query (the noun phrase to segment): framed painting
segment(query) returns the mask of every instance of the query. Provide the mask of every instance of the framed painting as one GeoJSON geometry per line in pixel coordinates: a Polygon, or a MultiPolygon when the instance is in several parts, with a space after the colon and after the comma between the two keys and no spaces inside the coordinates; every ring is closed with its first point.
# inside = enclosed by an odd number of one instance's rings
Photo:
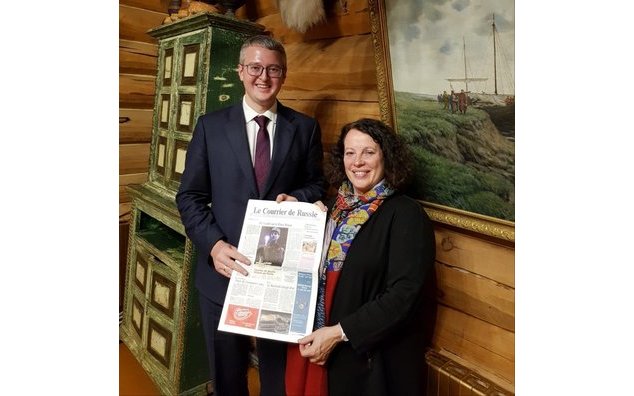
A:
{"type": "Polygon", "coordinates": [[[411,193],[423,202],[428,213],[433,220],[493,237],[515,242],[515,135],[514,52],[514,0],[445,1],[369,0],[370,21],[375,54],[381,118],[403,136],[415,157],[415,180],[411,193]]]}

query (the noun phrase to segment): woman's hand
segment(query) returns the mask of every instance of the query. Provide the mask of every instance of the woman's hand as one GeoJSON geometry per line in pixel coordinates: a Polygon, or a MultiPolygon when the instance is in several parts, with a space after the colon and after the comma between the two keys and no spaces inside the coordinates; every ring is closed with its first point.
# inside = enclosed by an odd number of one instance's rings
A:
{"type": "Polygon", "coordinates": [[[321,202],[323,201],[316,201],[314,204],[319,207],[322,211],[327,212],[328,210],[328,208],[321,202]]]}
{"type": "Polygon", "coordinates": [[[289,201],[296,202],[299,200],[295,197],[287,194],[281,193],[283,194],[278,194],[276,198],[276,202],[279,203],[285,201],[289,201]]]}
{"type": "Polygon", "coordinates": [[[334,326],[323,327],[315,331],[309,335],[299,340],[299,349],[301,356],[309,359],[311,363],[324,366],[330,354],[337,344],[342,341],[342,333],[340,325],[338,324],[334,326]]]}

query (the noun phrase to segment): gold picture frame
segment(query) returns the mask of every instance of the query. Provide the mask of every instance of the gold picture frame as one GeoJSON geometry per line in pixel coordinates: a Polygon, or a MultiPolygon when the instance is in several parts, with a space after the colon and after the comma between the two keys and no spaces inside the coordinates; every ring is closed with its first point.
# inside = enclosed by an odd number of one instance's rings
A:
{"type": "MultiPolygon", "coordinates": [[[[387,15],[385,0],[368,0],[371,30],[375,59],[380,112],[382,120],[391,126],[398,132],[396,121],[396,110],[391,58],[389,45],[387,15]]],[[[515,223],[511,221],[489,216],[423,200],[422,202],[431,219],[439,223],[445,224],[481,234],[511,242],[515,242],[515,223]]]]}

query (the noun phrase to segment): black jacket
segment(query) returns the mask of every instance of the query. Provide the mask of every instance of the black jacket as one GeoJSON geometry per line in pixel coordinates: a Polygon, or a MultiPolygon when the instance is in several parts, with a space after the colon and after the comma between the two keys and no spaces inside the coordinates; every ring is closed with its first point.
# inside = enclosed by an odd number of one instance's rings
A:
{"type": "Polygon", "coordinates": [[[362,227],[349,248],[333,299],[330,317],[330,326],[340,322],[350,342],[339,343],[328,359],[329,395],[424,395],[425,386],[423,380],[425,345],[423,334],[424,318],[421,312],[424,282],[433,266],[435,255],[435,243],[432,225],[420,203],[404,195],[394,195],[386,200],[362,227]]]}

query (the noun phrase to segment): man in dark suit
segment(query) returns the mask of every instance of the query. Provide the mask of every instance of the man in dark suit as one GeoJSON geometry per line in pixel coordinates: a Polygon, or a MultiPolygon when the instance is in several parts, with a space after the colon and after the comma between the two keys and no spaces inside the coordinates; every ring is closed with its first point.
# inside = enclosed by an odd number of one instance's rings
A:
{"type": "MultiPolygon", "coordinates": [[[[276,98],[286,78],[286,56],[283,45],[268,36],[257,36],[246,40],[241,49],[238,72],[245,89],[245,95],[241,103],[199,117],[187,154],[185,167],[176,201],[186,231],[197,249],[197,263],[195,283],[200,295],[203,328],[206,340],[212,378],[215,378],[215,396],[248,395],[247,377],[249,337],[217,330],[229,279],[233,270],[248,275],[242,265],[251,265],[250,261],[236,249],[239,239],[248,199],[284,200],[311,202],[321,199],[325,191],[322,163],[323,155],[320,126],[316,120],[282,105],[276,98]]],[[[284,395],[284,375],[286,356],[286,343],[258,338],[257,342],[261,396],[284,395]]]]}

